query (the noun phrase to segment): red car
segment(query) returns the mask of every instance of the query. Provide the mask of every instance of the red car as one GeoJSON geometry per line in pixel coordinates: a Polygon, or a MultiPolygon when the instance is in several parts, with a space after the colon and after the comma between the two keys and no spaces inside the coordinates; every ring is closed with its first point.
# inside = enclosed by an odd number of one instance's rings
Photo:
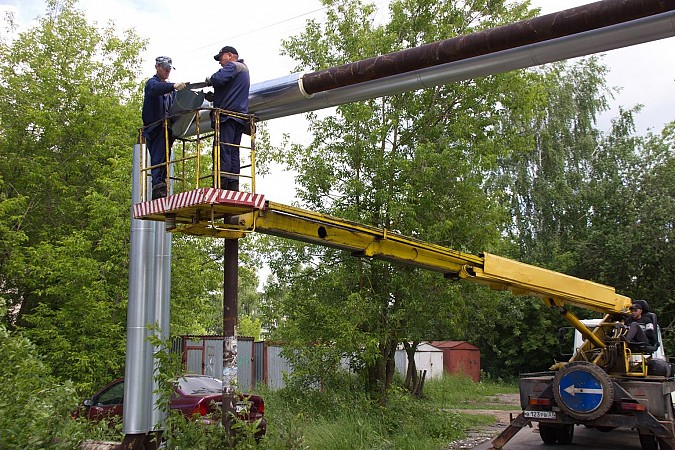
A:
{"type": "MultiPolygon", "coordinates": [[[[176,388],[169,405],[171,410],[178,410],[187,417],[202,416],[213,414],[219,417],[222,410],[222,381],[211,376],[187,374],[178,379],[176,388]]],[[[124,394],[124,379],[120,378],[107,385],[89,399],[84,400],[83,405],[74,413],[74,417],[82,417],[94,421],[99,421],[106,418],[116,418],[122,421],[124,394]]],[[[266,432],[266,419],[264,415],[264,401],[259,395],[241,395],[236,407],[239,419],[251,422],[261,419],[258,427],[257,438],[264,436],[266,432]]]]}

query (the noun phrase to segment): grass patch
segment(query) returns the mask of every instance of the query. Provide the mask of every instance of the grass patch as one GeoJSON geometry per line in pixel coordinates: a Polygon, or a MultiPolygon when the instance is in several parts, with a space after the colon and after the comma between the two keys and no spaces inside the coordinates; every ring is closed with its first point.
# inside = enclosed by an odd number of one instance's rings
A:
{"type": "Polygon", "coordinates": [[[389,394],[387,404],[383,406],[371,400],[353,384],[348,388],[320,392],[288,388],[274,392],[262,392],[265,399],[268,424],[268,436],[260,443],[259,448],[278,449],[323,449],[327,450],[368,449],[402,449],[421,450],[446,448],[451,441],[463,438],[466,430],[494,423],[494,416],[479,414],[465,414],[455,411],[472,402],[489,402],[490,397],[509,392],[517,392],[516,387],[500,383],[474,383],[466,377],[447,376],[440,380],[429,380],[425,386],[425,399],[413,398],[401,389],[393,388],[389,394]]]}
{"type": "Polygon", "coordinates": [[[428,382],[425,386],[425,394],[438,408],[467,409],[513,409],[507,405],[499,405],[497,399],[500,394],[515,394],[519,393],[517,384],[491,380],[474,382],[468,377],[457,375],[446,375],[441,379],[428,382]]]}

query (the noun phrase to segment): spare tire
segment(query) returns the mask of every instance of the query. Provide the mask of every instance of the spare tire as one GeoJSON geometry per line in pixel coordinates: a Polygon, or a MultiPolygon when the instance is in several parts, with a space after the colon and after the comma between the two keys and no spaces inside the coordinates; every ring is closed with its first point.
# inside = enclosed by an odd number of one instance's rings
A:
{"type": "Polygon", "coordinates": [[[558,405],[563,412],[573,418],[581,420],[593,420],[603,416],[611,407],[614,399],[614,388],[613,383],[608,374],[601,368],[589,362],[574,362],[564,367],[557,372],[554,378],[552,387],[554,397],[558,405]]]}

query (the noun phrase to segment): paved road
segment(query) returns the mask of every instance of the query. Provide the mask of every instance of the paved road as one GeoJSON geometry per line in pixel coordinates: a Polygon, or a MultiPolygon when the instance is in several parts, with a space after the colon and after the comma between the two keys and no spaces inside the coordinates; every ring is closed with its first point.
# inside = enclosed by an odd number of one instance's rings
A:
{"type": "MultiPolygon", "coordinates": [[[[535,423],[532,428],[525,427],[512,438],[502,450],[519,450],[553,448],[556,450],[577,450],[581,449],[588,450],[641,450],[641,446],[639,440],[637,431],[625,429],[616,429],[609,432],[601,432],[596,429],[577,426],[575,428],[573,441],[571,445],[558,445],[552,446],[544,444],[540,437],[535,423]]],[[[486,450],[491,448],[491,441],[475,446],[473,450],[486,450]]]]}

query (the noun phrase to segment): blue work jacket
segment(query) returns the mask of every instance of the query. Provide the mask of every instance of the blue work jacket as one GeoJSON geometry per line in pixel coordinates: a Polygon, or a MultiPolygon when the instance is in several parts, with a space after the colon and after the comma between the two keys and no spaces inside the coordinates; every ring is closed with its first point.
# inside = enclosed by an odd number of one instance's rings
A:
{"type": "MultiPolygon", "coordinates": [[[[161,81],[157,74],[146,82],[144,92],[144,100],[142,110],[142,118],[144,126],[163,119],[169,116],[169,112],[175,99],[174,83],[161,81]]],[[[143,134],[147,137],[159,124],[154,126],[145,128],[143,134]]]]}
{"type": "Polygon", "coordinates": [[[250,83],[250,78],[248,68],[241,59],[236,62],[228,62],[209,78],[214,88],[214,96],[213,103],[214,107],[226,110],[247,114],[250,83]]]}

